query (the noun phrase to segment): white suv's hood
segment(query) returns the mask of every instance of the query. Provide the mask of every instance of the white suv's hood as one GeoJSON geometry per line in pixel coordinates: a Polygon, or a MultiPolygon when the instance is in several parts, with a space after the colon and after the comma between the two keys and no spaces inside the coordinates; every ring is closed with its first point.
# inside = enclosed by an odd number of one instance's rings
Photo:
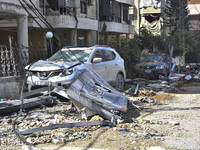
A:
{"type": "Polygon", "coordinates": [[[60,62],[58,63],[51,61],[40,60],[36,62],[25,67],[26,70],[35,71],[52,71],[57,70],[64,69],[68,68],[77,64],[79,64],[79,62],[60,62]]]}

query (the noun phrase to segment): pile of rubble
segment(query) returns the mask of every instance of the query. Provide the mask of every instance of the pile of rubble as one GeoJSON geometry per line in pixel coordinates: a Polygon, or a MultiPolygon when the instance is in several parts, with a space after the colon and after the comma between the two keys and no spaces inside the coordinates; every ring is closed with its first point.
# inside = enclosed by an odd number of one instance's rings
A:
{"type": "MultiPolygon", "coordinates": [[[[21,135],[21,137],[30,143],[34,145],[43,144],[62,144],[78,140],[82,140],[86,141],[93,138],[93,131],[98,131],[106,130],[109,132],[115,132],[123,137],[127,136],[133,141],[129,144],[134,144],[138,141],[145,139],[151,139],[157,141],[163,140],[164,135],[153,129],[147,127],[147,124],[163,124],[162,122],[158,122],[151,120],[138,120],[134,117],[135,113],[134,114],[135,109],[130,102],[128,114],[126,114],[127,119],[129,116],[129,122],[123,121],[118,123],[115,127],[109,126],[103,126],[99,125],[93,126],[86,126],[66,128],[59,128],[52,130],[47,130],[36,132],[29,134],[25,135],[21,135]]],[[[49,107],[37,108],[30,110],[26,113],[24,112],[17,123],[17,129],[20,131],[28,130],[33,128],[44,127],[51,125],[66,123],[71,123],[82,122],[86,121],[84,117],[79,113],[71,108],[71,104],[66,105],[66,104],[62,105],[56,105],[49,107]]],[[[12,124],[18,113],[13,113],[12,115],[6,116],[1,117],[0,121],[1,121],[0,127],[1,129],[1,145],[24,145],[24,143],[17,138],[13,131],[12,124]]],[[[98,115],[93,116],[95,117],[89,118],[89,122],[92,121],[103,121],[104,119],[98,115]]]]}
{"type": "MultiPolygon", "coordinates": [[[[64,105],[57,105],[49,107],[40,108],[36,108],[28,111],[28,113],[24,112],[17,123],[17,128],[19,131],[28,130],[34,128],[44,127],[49,126],[57,124],[68,123],[75,123],[85,121],[80,115],[77,111],[71,111],[74,109],[71,109],[71,104],[65,105],[67,104],[62,104],[64,105]]],[[[58,128],[53,130],[49,129],[47,129],[43,131],[31,133],[32,134],[22,135],[22,139],[26,139],[26,141],[33,144],[34,145],[48,143],[59,144],[68,142],[73,141],[77,139],[81,139],[88,138],[91,136],[86,132],[96,130],[101,126],[96,125],[98,126],[88,126],[69,128],[58,128]]],[[[14,120],[17,116],[17,113],[13,113],[12,115],[6,116],[1,117],[1,126],[0,124],[1,132],[1,144],[4,145],[23,145],[23,142],[19,140],[13,132],[13,130],[12,125],[14,120]]],[[[99,116],[95,116],[88,121],[98,121],[103,120],[103,118],[99,116]]]]}
{"type": "MultiPolygon", "coordinates": [[[[145,107],[151,105],[162,105],[162,100],[172,99],[172,95],[165,94],[165,92],[173,90],[177,86],[179,81],[184,79],[186,76],[182,74],[177,74],[173,73],[174,75],[167,79],[161,76],[159,80],[154,80],[136,79],[128,81],[126,87],[127,90],[123,92],[125,97],[128,101],[127,106],[127,111],[121,112],[122,119],[117,119],[115,128],[112,124],[112,115],[118,113],[117,110],[108,111],[112,114],[107,118],[97,113],[97,115],[93,115],[93,117],[88,117],[84,106],[81,106],[79,112],[77,112],[77,106],[75,110],[75,108],[70,101],[65,99],[64,102],[57,98],[56,101],[60,103],[54,103],[50,106],[43,106],[42,108],[26,109],[22,114],[15,124],[19,133],[25,133],[20,135],[22,138],[33,145],[50,143],[57,144],[61,144],[73,141],[80,139],[85,140],[92,138],[92,132],[98,130],[113,130],[122,133],[131,133],[131,135],[137,139],[131,142],[134,143],[139,139],[152,138],[156,138],[157,141],[162,140],[163,135],[152,129],[146,127],[146,124],[164,124],[163,122],[159,122],[147,120],[137,120],[136,118],[140,115],[140,111],[145,107]],[[75,127],[62,127],[63,124],[74,124],[84,122],[107,121],[108,119],[108,124],[87,125],[83,125],[75,127]],[[41,129],[36,132],[31,129],[41,129]],[[26,133],[25,132],[31,130],[27,135],[26,133]],[[55,126],[57,124],[56,128],[50,128],[55,126]]],[[[24,144],[20,139],[15,136],[13,129],[13,123],[18,114],[14,113],[6,117],[5,115],[0,118],[1,138],[1,145],[22,145],[24,144]]],[[[99,94],[103,97],[107,98],[105,94],[106,92],[110,93],[113,92],[116,96],[124,98],[124,97],[108,86],[105,89],[105,86],[100,87],[101,84],[95,84],[93,85],[92,81],[86,84],[89,85],[90,84],[91,89],[93,96],[99,94]]],[[[76,81],[73,85],[75,88],[71,90],[72,94],[68,93],[71,97],[75,95],[76,90],[76,81]]],[[[101,108],[100,110],[107,110],[107,106],[111,106],[105,98],[105,108],[101,108]]],[[[78,82],[78,86],[82,85],[80,81],[83,81],[83,88],[82,89],[88,90],[86,86],[84,86],[85,81],[83,79],[78,82]]],[[[81,100],[87,98],[83,92],[83,96],[81,100]]],[[[76,97],[74,97],[75,103],[78,105],[76,97]]],[[[117,104],[116,109],[120,108],[117,104]]],[[[79,90],[77,93],[82,93],[79,90]]]]}
{"type": "MultiPolygon", "coordinates": [[[[148,120],[139,120],[135,119],[140,115],[140,110],[146,106],[145,104],[148,103],[157,105],[158,103],[153,97],[159,94],[152,90],[151,91],[138,89],[136,96],[127,95],[129,101],[128,106],[128,111],[122,114],[124,120],[118,120],[116,127],[109,125],[104,126],[100,125],[88,126],[72,127],[51,129],[45,128],[45,130],[40,131],[29,134],[24,134],[20,136],[28,142],[34,145],[51,143],[54,144],[61,144],[78,140],[89,140],[92,136],[92,132],[98,130],[113,130],[123,134],[128,133],[135,137],[136,140],[132,141],[133,143],[140,139],[151,138],[155,138],[158,140],[162,140],[163,135],[152,129],[146,127],[145,124],[158,124],[162,123],[148,120]],[[150,101],[146,100],[150,97],[150,101]]],[[[19,132],[27,131],[33,129],[52,126],[57,124],[70,123],[76,123],[88,121],[88,122],[97,121],[103,121],[106,119],[98,115],[93,116],[92,118],[88,118],[85,113],[81,113],[77,112],[70,102],[63,102],[59,100],[60,104],[55,104],[52,106],[43,106],[42,108],[38,108],[27,110],[21,116],[18,120],[16,124],[19,132]]],[[[17,138],[13,131],[12,125],[14,120],[17,116],[17,113],[14,113],[8,116],[2,116],[0,121],[2,122],[0,126],[1,130],[1,145],[24,145],[24,143],[17,138]]]]}

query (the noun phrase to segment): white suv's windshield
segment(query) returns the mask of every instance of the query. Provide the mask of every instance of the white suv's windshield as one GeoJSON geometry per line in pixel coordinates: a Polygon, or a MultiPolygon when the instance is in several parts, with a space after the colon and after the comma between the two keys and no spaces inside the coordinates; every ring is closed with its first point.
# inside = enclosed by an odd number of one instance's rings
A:
{"type": "Polygon", "coordinates": [[[88,60],[89,56],[92,51],[89,49],[85,49],[87,50],[65,50],[56,52],[55,54],[48,59],[49,61],[62,62],[70,62],[79,61],[84,62],[88,60]]]}

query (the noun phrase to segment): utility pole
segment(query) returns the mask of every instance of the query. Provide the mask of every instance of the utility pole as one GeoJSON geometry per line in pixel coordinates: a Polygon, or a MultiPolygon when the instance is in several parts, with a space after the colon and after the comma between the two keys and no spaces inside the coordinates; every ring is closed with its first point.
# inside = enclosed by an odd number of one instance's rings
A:
{"type": "Polygon", "coordinates": [[[179,11],[178,9],[179,14],[178,17],[179,17],[179,21],[178,22],[179,26],[178,29],[179,27],[178,32],[182,33],[182,38],[180,33],[179,36],[180,34],[179,38],[182,39],[183,44],[183,46],[185,42],[184,29],[184,10],[183,1],[182,0],[178,0],[178,7],[179,11]]]}
{"type": "Polygon", "coordinates": [[[182,28],[182,32],[183,36],[182,34],[183,38],[183,45],[186,45],[184,44],[185,42],[184,29],[184,17],[185,19],[184,14],[185,16],[184,11],[183,0],[182,2],[179,0],[180,1],[181,15],[182,28]]]}

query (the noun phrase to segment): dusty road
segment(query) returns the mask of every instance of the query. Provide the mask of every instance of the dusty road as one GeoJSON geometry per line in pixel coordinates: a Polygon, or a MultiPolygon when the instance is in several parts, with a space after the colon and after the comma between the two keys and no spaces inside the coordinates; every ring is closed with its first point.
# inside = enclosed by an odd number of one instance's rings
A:
{"type": "MultiPolygon", "coordinates": [[[[140,116],[136,118],[133,117],[134,115],[134,111],[130,111],[129,115],[132,116],[133,121],[129,123],[125,123],[121,124],[116,127],[112,128],[108,127],[98,127],[92,131],[88,130],[85,138],[63,143],[59,143],[55,144],[49,143],[40,144],[36,146],[37,148],[57,150],[72,149],[82,150],[91,149],[102,149],[125,150],[131,150],[136,149],[140,150],[153,149],[163,149],[170,150],[187,149],[196,150],[200,149],[200,82],[197,81],[193,82],[190,81],[182,83],[174,90],[170,92],[171,99],[157,101],[157,103],[141,103],[142,105],[140,112],[140,116]]],[[[17,146],[11,145],[7,146],[1,144],[1,149],[26,149],[26,146],[17,146]]],[[[59,133],[59,130],[54,131],[59,133]]],[[[2,135],[0,139],[4,138],[2,135]]],[[[79,130],[77,129],[70,129],[73,130],[79,130]]]]}

